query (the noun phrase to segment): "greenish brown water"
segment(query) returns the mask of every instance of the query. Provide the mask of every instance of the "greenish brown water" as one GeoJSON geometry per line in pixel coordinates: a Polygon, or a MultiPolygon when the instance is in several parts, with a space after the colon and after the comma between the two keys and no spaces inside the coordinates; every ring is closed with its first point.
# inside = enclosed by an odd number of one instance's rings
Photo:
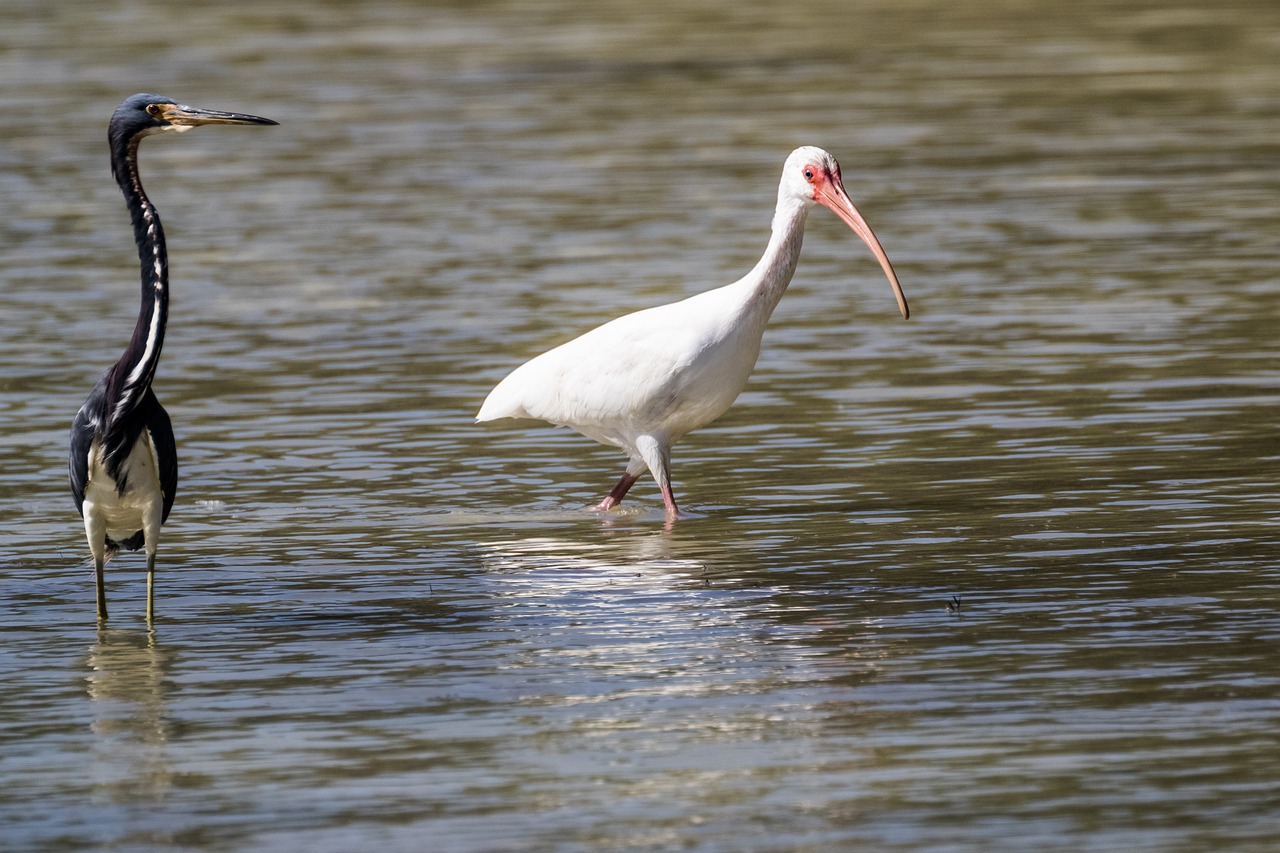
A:
{"type": "Polygon", "coordinates": [[[1280,807],[1280,517],[1277,334],[1280,324],[1280,8],[1271,2],[899,3],[405,3],[37,4],[1,0],[0,223],[0,412],[6,482],[0,492],[0,847],[16,850],[410,851],[1269,850],[1280,807]],[[621,474],[622,456],[567,432],[522,423],[471,424],[487,390],[520,361],[615,315],[733,281],[763,250],[782,160],[798,144],[820,144],[841,159],[847,188],[891,255],[914,311],[903,323],[873,258],[834,217],[814,212],[798,274],[773,321],[752,383],[725,418],[676,447],[675,490],[693,517],[668,528],[650,480],[608,519],[585,511],[621,474]],[[83,537],[65,482],[65,430],[89,388],[125,345],[137,309],[136,258],[106,159],[105,120],[122,97],[140,90],[278,119],[280,128],[213,128],[143,145],[142,172],[168,231],[175,302],[156,388],[178,431],[183,484],[162,541],[156,631],[146,632],[142,564],[136,556],[110,564],[111,627],[97,631],[83,537]]]}

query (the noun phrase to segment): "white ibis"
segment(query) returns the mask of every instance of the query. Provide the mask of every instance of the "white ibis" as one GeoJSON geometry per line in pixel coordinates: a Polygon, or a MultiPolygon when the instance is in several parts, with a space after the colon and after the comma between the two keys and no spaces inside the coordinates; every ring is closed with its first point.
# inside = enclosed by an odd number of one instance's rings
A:
{"type": "Polygon", "coordinates": [[[481,422],[510,417],[539,419],[572,429],[595,441],[621,448],[630,458],[624,475],[595,509],[606,512],[616,506],[647,468],[659,485],[669,520],[680,517],[669,477],[671,447],[684,435],[715,420],[729,408],[744,387],[757,360],[765,326],[791,280],[798,261],[806,218],[814,204],[823,204],[849,225],[873,252],[887,276],[904,319],[909,316],[908,304],[886,253],[845,192],[838,163],[830,153],[815,147],[800,147],[790,154],[784,165],[769,243],[760,261],[746,276],[731,284],[679,301],[624,315],[536,357],[514,370],[491,391],[476,417],[481,422]]]}

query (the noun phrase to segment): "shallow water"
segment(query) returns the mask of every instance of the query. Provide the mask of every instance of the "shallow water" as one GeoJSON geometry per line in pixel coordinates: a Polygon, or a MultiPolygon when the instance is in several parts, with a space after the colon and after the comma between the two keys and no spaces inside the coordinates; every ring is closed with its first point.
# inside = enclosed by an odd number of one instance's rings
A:
{"type": "Polygon", "coordinates": [[[1269,850],[1280,800],[1278,381],[1280,182],[1280,14],[1274,4],[790,3],[775,9],[729,3],[223,4],[208,10],[143,3],[1,3],[0,192],[5,197],[0,396],[7,485],[0,494],[0,836],[12,850],[672,850],[1269,850]],[[668,526],[650,480],[608,518],[585,511],[621,474],[622,456],[570,433],[527,423],[472,424],[486,391],[520,361],[617,314],[724,284],[749,269],[764,245],[782,159],[797,144],[823,145],[841,160],[848,189],[890,253],[914,310],[905,324],[870,253],[831,215],[814,213],[797,277],[774,317],[755,376],[731,412],[675,449],[674,485],[691,517],[668,526]],[[216,128],[143,145],[142,172],[168,231],[175,303],[156,387],[178,431],[183,481],[162,542],[155,631],[142,620],[145,583],[137,554],[110,564],[110,627],[96,628],[83,538],[65,483],[65,430],[88,389],[124,346],[137,309],[136,261],[103,143],[110,109],[137,89],[277,118],[280,128],[216,128]]]}

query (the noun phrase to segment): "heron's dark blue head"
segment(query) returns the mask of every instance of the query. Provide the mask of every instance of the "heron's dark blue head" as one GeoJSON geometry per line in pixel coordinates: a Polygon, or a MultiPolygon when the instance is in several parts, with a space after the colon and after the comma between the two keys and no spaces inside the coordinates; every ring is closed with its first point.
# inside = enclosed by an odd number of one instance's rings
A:
{"type": "Polygon", "coordinates": [[[113,140],[124,140],[166,131],[181,132],[197,126],[208,124],[235,124],[276,125],[276,121],[252,115],[203,109],[179,104],[171,98],[158,94],[139,93],[129,97],[119,105],[113,114],[109,126],[109,134],[113,140]]]}
{"type": "Polygon", "coordinates": [[[109,123],[108,136],[113,174],[127,194],[141,192],[137,177],[136,156],[138,144],[143,137],[157,133],[183,131],[205,124],[277,125],[276,121],[252,115],[203,109],[182,105],[163,95],[140,93],[129,97],[116,108],[109,123]]]}

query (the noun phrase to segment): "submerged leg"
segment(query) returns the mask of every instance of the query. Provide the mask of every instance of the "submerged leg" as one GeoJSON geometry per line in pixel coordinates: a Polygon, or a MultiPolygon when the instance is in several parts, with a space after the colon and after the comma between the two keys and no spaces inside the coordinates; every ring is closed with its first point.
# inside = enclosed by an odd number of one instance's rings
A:
{"type": "Polygon", "coordinates": [[[103,621],[107,620],[108,616],[105,592],[104,575],[104,558],[99,555],[94,555],[95,574],[96,582],[97,614],[99,620],[103,621]]]}
{"type": "Polygon", "coordinates": [[[154,573],[159,535],[162,522],[162,503],[157,499],[151,505],[143,520],[144,549],[146,554],[147,586],[146,619],[149,627],[154,617],[154,573]]]}
{"type": "Polygon", "coordinates": [[[104,566],[108,556],[105,522],[87,500],[83,508],[83,521],[87,541],[94,564],[96,588],[97,615],[99,622],[108,619],[105,590],[104,566]]]}
{"type": "Polygon", "coordinates": [[[629,470],[622,477],[611,491],[594,509],[598,511],[607,511],[618,505],[629,490],[638,479],[639,474],[632,474],[629,470]]]}
{"type": "Polygon", "coordinates": [[[659,484],[663,497],[667,516],[669,520],[680,517],[680,512],[676,503],[669,481],[665,480],[659,484]]]}
{"type": "Polygon", "coordinates": [[[146,619],[149,625],[152,621],[154,616],[154,580],[155,552],[147,554],[147,588],[146,619]]]}

